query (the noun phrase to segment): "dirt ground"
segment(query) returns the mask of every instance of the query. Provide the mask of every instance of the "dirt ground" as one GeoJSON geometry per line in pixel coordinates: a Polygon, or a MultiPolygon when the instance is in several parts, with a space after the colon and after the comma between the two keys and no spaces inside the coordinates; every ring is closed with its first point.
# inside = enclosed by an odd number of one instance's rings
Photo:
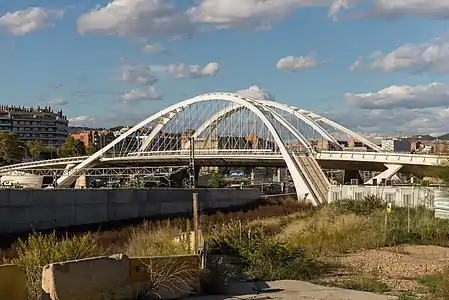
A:
{"type": "MultiPolygon", "coordinates": [[[[336,258],[335,259],[342,264],[347,267],[347,277],[366,276],[371,276],[387,284],[392,291],[403,292],[426,293],[426,288],[417,282],[416,278],[437,273],[443,270],[449,263],[449,248],[433,246],[423,246],[401,246],[376,250],[369,250],[336,258]]],[[[341,278],[328,278],[324,281],[341,280],[341,278]]]]}

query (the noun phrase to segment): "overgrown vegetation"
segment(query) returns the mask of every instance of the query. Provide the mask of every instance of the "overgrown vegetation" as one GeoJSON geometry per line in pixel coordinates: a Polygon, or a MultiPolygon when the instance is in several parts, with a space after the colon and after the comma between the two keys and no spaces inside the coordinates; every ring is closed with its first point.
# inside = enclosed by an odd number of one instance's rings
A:
{"type": "Polygon", "coordinates": [[[55,233],[45,235],[38,233],[29,236],[27,240],[19,240],[17,250],[18,257],[11,261],[24,270],[26,278],[28,291],[29,295],[29,299],[40,299],[41,295],[41,280],[42,268],[49,263],[66,261],[98,256],[104,254],[104,251],[95,243],[92,235],[88,234],[81,236],[76,236],[70,237],[67,235],[59,239],[55,233]]]}
{"type": "MultiPolygon", "coordinates": [[[[342,200],[313,211],[307,207],[289,200],[271,204],[253,211],[237,213],[219,213],[212,216],[201,216],[201,227],[208,246],[208,252],[217,259],[202,277],[203,290],[218,292],[217,285],[222,289],[233,276],[242,275],[248,279],[269,280],[290,279],[309,280],[313,281],[337,275],[342,269],[341,263],[333,258],[359,251],[406,244],[449,246],[449,221],[434,219],[433,213],[423,208],[411,209],[393,208],[387,216],[386,203],[375,197],[367,197],[361,200],[342,200]]],[[[31,290],[38,291],[41,266],[51,262],[69,260],[104,254],[123,253],[134,256],[184,254],[188,253],[188,243],[175,240],[180,233],[191,230],[191,220],[177,219],[146,223],[142,225],[114,231],[60,238],[53,234],[45,236],[40,234],[32,235],[25,241],[19,241],[13,262],[17,263],[26,271],[28,283],[31,290]]],[[[328,283],[346,288],[383,293],[395,288],[373,275],[365,274],[328,283]]],[[[429,293],[444,299],[449,299],[449,269],[440,273],[418,278],[416,282],[427,288],[429,293]]]]}

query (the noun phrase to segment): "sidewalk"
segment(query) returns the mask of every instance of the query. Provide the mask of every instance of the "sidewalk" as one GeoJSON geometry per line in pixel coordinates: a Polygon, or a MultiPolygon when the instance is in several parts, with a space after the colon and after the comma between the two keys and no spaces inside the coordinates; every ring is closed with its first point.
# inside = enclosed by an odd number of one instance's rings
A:
{"type": "Polygon", "coordinates": [[[380,295],[372,293],[316,285],[308,282],[300,281],[296,281],[284,280],[286,281],[262,282],[243,282],[232,284],[229,290],[229,295],[225,296],[213,296],[193,297],[188,299],[195,300],[229,300],[246,299],[263,300],[274,299],[297,300],[301,299],[303,300],[312,299],[316,300],[320,299],[339,300],[382,300],[397,299],[397,297],[392,296],[380,295]],[[258,293],[259,289],[262,292],[258,293]]]}

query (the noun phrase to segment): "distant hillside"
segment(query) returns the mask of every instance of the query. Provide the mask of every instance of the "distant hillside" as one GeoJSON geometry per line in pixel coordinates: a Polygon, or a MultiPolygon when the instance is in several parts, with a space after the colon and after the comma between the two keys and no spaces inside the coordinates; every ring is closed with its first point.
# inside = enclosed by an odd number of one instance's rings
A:
{"type": "Polygon", "coordinates": [[[96,130],[91,128],[85,127],[69,126],[69,134],[72,134],[81,132],[89,130],[96,130]]]}
{"type": "Polygon", "coordinates": [[[410,138],[414,139],[418,139],[424,141],[431,141],[435,139],[436,138],[432,136],[427,134],[423,134],[425,135],[414,135],[410,138]]]}
{"type": "Polygon", "coordinates": [[[449,140],[449,133],[445,134],[441,136],[438,137],[438,139],[443,140],[449,140]]]}
{"type": "MultiPolygon", "coordinates": [[[[69,134],[79,133],[80,132],[92,130],[104,130],[107,128],[97,128],[83,127],[73,126],[69,126],[69,134]]],[[[126,126],[116,126],[108,129],[108,130],[114,131],[118,131],[126,126]]]]}

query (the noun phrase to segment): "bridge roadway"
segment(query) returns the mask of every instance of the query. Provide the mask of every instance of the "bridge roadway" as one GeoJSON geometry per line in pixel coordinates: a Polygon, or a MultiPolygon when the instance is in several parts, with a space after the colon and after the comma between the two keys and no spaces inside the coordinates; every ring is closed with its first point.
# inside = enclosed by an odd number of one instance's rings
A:
{"type": "MultiPolygon", "coordinates": [[[[401,173],[412,173],[418,176],[433,176],[438,168],[442,168],[441,164],[447,160],[443,156],[394,153],[366,152],[333,151],[324,151],[316,153],[316,159],[323,169],[382,171],[386,169],[385,164],[402,165],[401,173]]],[[[285,167],[284,159],[280,153],[267,150],[230,150],[221,149],[217,150],[195,150],[195,164],[201,166],[252,166],[285,167]]],[[[189,150],[184,150],[174,151],[140,152],[130,153],[126,156],[103,156],[95,167],[112,167],[145,165],[146,166],[164,166],[187,165],[189,160],[189,150]]],[[[23,163],[0,168],[0,174],[13,170],[22,170],[40,168],[64,168],[70,164],[78,164],[88,157],[85,156],[23,163]]]]}

